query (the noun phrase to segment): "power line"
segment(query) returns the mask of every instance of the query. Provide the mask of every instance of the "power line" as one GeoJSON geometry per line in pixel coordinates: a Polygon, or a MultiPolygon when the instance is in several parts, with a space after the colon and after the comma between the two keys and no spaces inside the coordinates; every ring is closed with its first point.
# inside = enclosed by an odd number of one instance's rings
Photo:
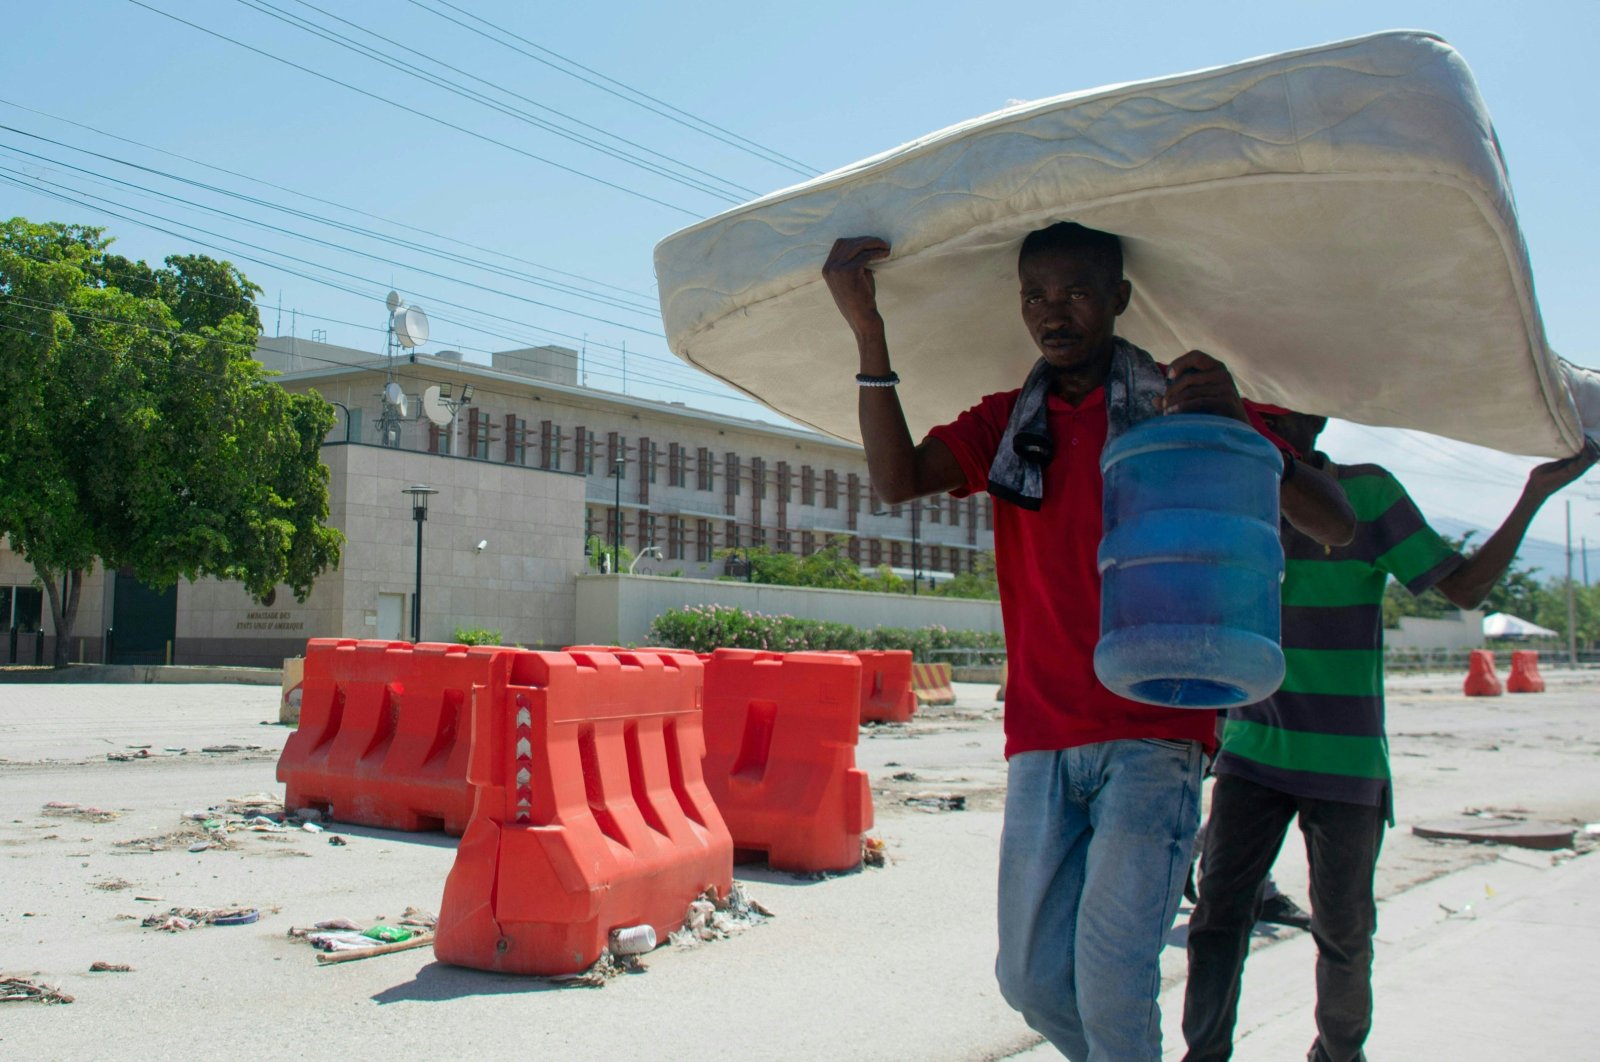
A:
{"type": "MultiPolygon", "coordinates": [[[[94,205],[47,188],[38,188],[9,175],[0,167],[0,180],[73,205],[95,210],[146,229],[191,242],[271,268],[363,298],[379,298],[375,293],[366,292],[274,262],[239,253],[227,246],[215,243],[94,205]]],[[[687,385],[657,375],[644,378],[653,385],[688,394],[698,394],[726,400],[749,401],[742,396],[712,391],[687,385]]],[[[370,284],[380,292],[387,286],[370,279],[253,244],[244,244],[270,254],[277,255],[312,268],[324,269],[360,282],[370,284]]],[[[433,296],[422,296],[431,304],[440,304],[457,308],[520,328],[526,327],[521,321],[433,296]]],[[[435,319],[472,328],[517,343],[529,343],[529,339],[523,336],[495,332],[481,324],[453,319],[440,315],[430,315],[435,319]]],[[[579,342],[616,352],[621,349],[614,345],[536,326],[534,330],[551,336],[579,342]]],[[[225,240],[226,236],[121,204],[124,209],[225,240]]],[[[651,361],[661,363],[673,371],[682,371],[683,367],[676,361],[636,354],[651,361]]],[[[591,367],[590,374],[605,379],[619,379],[619,373],[591,367]]],[[[349,363],[332,359],[308,358],[332,365],[345,366],[349,363]]],[[[702,378],[699,373],[686,372],[698,379],[702,378]]]]}
{"type": "Polygon", "coordinates": [[[497,36],[426,6],[418,0],[409,0],[413,5],[521,55],[627,102],[802,176],[815,176],[817,169],[679,108],[590,68],[445,0],[437,0],[441,4],[495,31],[497,36]],[[507,36],[598,79],[594,80],[563,68],[548,60],[507,43],[507,36]],[[632,98],[619,92],[619,88],[640,98],[632,98]]]}
{"type": "MultiPolygon", "coordinates": [[[[138,322],[104,316],[20,296],[10,295],[0,298],[0,311],[4,311],[9,303],[20,303],[32,309],[61,314],[73,320],[90,321],[137,329],[163,336],[229,342],[203,333],[179,329],[175,330],[138,322]]],[[[221,374],[191,366],[178,365],[149,356],[126,350],[118,350],[88,342],[75,331],[71,341],[74,346],[116,356],[124,356],[179,370],[222,379],[221,374]]],[[[302,360],[331,367],[361,372],[373,371],[373,367],[305,353],[295,353],[302,360]]],[[[408,369],[409,362],[400,362],[391,370],[396,377],[422,383],[428,383],[428,377],[421,372],[408,369]]],[[[524,396],[489,385],[476,386],[476,393],[507,399],[518,399],[524,396]]],[[[41,339],[41,333],[34,329],[0,323],[0,328],[41,339]]],[[[677,391],[720,397],[711,392],[669,384],[660,384],[677,391]]],[[[616,373],[595,372],[599,377],[615,379],[616,373]]],[[[374,353],[373,360],[383,359],[385,355],[374,353]]]]}
{"type": "MultiPolygon", "coordinates": [[[[263,0],[235,0],[242,5],[411,77],[575,143],[651,173],[728,202],[737,203],[740,197],[702,181],[684,175],[563,128],[520,109],[504,104],[484,94],[434,74],[406,66],[347,36],[285,11],[263,0]]],[[[669,162],[686,170],[701,173],[722,184],[754,194],[722,178],[603,130],[487,81],[399,42],[362,28],[363,32],[397,48],[403,48],[419,58],[486,84],[499,91],[551,112],[669,162]]],[[[356,25],[306,3],[313,10],[351,25],[356,25]]]]}
{"type": "Polygon", "coordinates": [[[1418,473],[1429,477],[1479,484],[1489,483],[1509,487],[1522,485],[1522,479],[1503,469],[1467,463],[1466,458],[1419,436],[1407,429],[1385,429],[1398,435],[1380,436],[1376,428],[1347,421],[1352,427],[1390,449],[1398,443],[1421,459],[1434,465],[1436,469],[1451,469],[1418,473]],[[1425,450],[1438,455],[1429,457],[1425,450]],[[1454,472],[1459,465],[1468,466],[1454,472]]]}
{"type": "MultiPolygon", "coordinates": [[[[93,351],[121,358],[127,358],[172,371],[222,381],[227,377],[213,370],[193,365],[188,365],[172,360],[166,360],[129,350],[114,349],[86,341],[74,330],[72,337],[58,340],[71,349],[93,351]]],[[[41,333],[31,328],[6,323],[0,318],[0,329],[36,338],[43,338],[41,333]]],[[[160,333],[166,330],[148,328],[137,323],[110,319],[113,323],[160,333]]],[[[264,375],[250,383],[255,384],[270,384],[274,381],[268,376],[264,375]]],[[[69,316],[84,316],[61,308],[55,309],[69,316]]],[[[0,300],[0,311],[6,307],[4,301],[0,300]]],[[[193,335],[193,333],[177,333],[181,335],[193,335]]]]}
{"type": "MultiPolygon", "coordinates": [[[[113,211],[49,189],[36,187],[0,173],[0,179],[41,195],[76,206],[97,211],[139,227],[187,241],[250,262],[363,298],[381,298],[386,286],[377,281],[351,274],[342,274],[373,286],[374,291],[363,291],[349,287],[323,276],[317,276],[280,263],[238,252],[236,248],[202,239],[113,211]]],[[[524,322],[464,306],[441,298],[430,298],[430,302],[452,306],[520,327],[524,326],[524,322]]],[[[496,333],[476,323],[460,321],[434,314],[433,319],[477,329],[514,342],[524,342],[520,337],[496,333]]],[[[264,252],[302,262],[312,268],[326,268],[317,263],[306,262],[280,252],[268,250],[264,252]]],[[[580,338],[551,329],[535,328],[546,334],[574,340],[580,338]]],[[[128,206],[124,208],[153,217],[160,217],[128,206]]],[[[614,350],[618,348],[596,341],[594,345],[614,350]]],[[[162,218],[172,224],[193,228],[184,223],[162,218]]]]}
{"type": "MultiPolygon", "coordinates": [[[[343,287],[325,277],[316,277],[276,263],[237,252],[237,247],[243,247],[278,256],[307,267],[325,270],[334,274],[365,283],[370,283],[382,288],[379,282],[329,265],[292,255],[286,252],[248,242],[232,236],[131,206],[125,203],[47,180],[0,167],[0,171],[12,174],[7,180],[71,204],[104,211],[110,216],[180,239],[190,240],[224,253],[233,253],[236,257],[295,275],[363,297],[368,297],[365,293],[343,287]],[[170,224],[177,225],[220,240],[231,241],[229,245],[218,244],[203,240],[195,240],[194,236],[165,229],[90,203],[68,197],[56,192],[23,183],[18,177],[48,186],[86,196],[103,204],[108,204],[170,224]]],[[[430,301],[463,310],[470,313],[477,314],[518,327],[527,327],[526,322],[448,300],[436,295],[422,295],[430,301]]],[[[676,359],[635,351],[635,356],[662,366],[667,370],[680,373],[698,379],[703,378],[703,374],[687,368],[676,359]]],[[[216,214],[273,229],[277,227],[198,204],[194,204],[187,200],[157,192],[156,194],[182,205],[187,205],[216,214]]],[[[419,272],[426,272],[440,279],[477,288],[493,294],[501,294],[520,301],[530,301],[542,306],[548,305],[515,295],[439,273],[418,269],[419,272]]],[[[591,342],[587,337],[582,337],[540,326],[534,326],[536,331],[573,341],[587,344],[591,342]]],[[[337,249],[344,250],[341,246],[311,237],[304,237],[289,231],[291,238],[304,239],[337,249]]],[[[619,354],[622,348],[614,344],[594,340],[593,345],[619,354]]],[[[452,321],[448,318],[440,317],[444,321],[482,330],[489,331],[480,324],[464,321],[452,321]]],[[[389,259],[377,258],[384,263],[410,269],[415,267],[389,259]]],[[[594,318],[604,323],[630,327],[601,318],[594,318]]],[[[112,178],[113,182],[136,188],[141,187],[127,182],[119,182],[112,178]]],[[[501,334],[500,338],[521,341],[518,337],[501,334]]],[[[652,333],[635,328],[631,330],[659,337],[658,333],[652,333]]],[[[573,313],[577,312],[558,307],[552,307],[562,312],[573,313]]],[[[361,255],[365,252],[353,252],[361,255]]]]}
{"type": "MultiPolygon", "coordinates": [[[[501,276],[514,279],[604,305],[657,318],[657,306],[628,301],[618,297],[588,292],[574,286],[548,280],[448,251],[442,251],[411,240],[387,236],[376,231],[207,183],[82,148],[0,123],[0,129],[185,185],[324,225],[383,243],[439,257],[501,276]]],[[[161,198],[183,203],[216,213],[217,209],[163,192],[9,145],[0,145],[11,152],[105,180],[124,187],[139,189],[161,198]]],[[[316,239],[296,233],[297,238],[316,239]]]]}
{"type": "MultiPolygon", "coordinates": [[[[268,254],[276,255],[307,267],[325,270],[350,279],[383,287],[379,282],[321,263],[298,257],[279,250],[269,248],[158,214],[64,185],[26,175],[0,167],[0,178],[71,204],[104,211],[108,215],[179,239],[190,240],[224,253],[232,253],[241,259],[284,271],[364,298],[369,296],[365,293],[339,285],[323,277],[315,277],[282,265],[237,252],[237,247],[242,246],[268,254]],[[51,188],[62,189],[86,196],[103,204],[108,204],[170,224],[177,225],[220,240],[232,241],[232,245],[218,244],[203,240],[196,240],[194,236],[162,228],[93,204],[74,199],[60,193],[24,183],[16,178],[20,177],[41,183],[51,188]]],[[[523,321],[451,301],[438,296],[421,294],[427,301],[453,307],[519,327],[528,327],[523,321]]],[[[677,372],[695,379],[703,379],[703,374],[687,368],[675,359],[667,358],[635,351],[635,357],[663,366],[666,371],[677,372]]],[[[521,337],[496,333],[478,323],[456,320],[441,316],[436,319],[484,331],[515,342],[526,342],[521,337]]],[[[534,326],[535,330],[553,336],[587,344],[591,342],[586,338],[539,326],[534,326]]],[[[487,288],[441,274],[431,275],[453,282],[466,284],[493,293],[498,293],[496,289],[487,288]]],[[[651,382],[695,391],[657,376],[645,378],[651,382]]],[[[622,347],[596,340],[592,345],[617,353],[621,353],[622,347]]],[[[399,265],[403,268],[411,268],[402,263],[397,263],[384,259],[379,260],[387,263],[399,265]]],[[[503,293],[515,299],[520,297],[503,293]]],[[[699,392],[715,395],[715,392],[699,392]]],[[[222,211],[225,216],[234,216],[222,211]]],[[[616,323],[599,319],[606,323],[616,323]]]]}
{"type": "MultiPolygon", "coordinates": [[[[249,218],[245,218],[231,212],[195,203],[193,201],[159,192],[153,193],[181,205],[186,205],[228,218],[285,233],[296,239],[308,239],[319,244],[374,259],[403,268],[412,268],[444,280],[466,284],[494,294],[499,294],[515,299],[597,320],[601,322],[627,328],[632,327],[606,318],[600,318],[535,300],[530,300],[520,296],[444,274],[373,255],[312,237],[304,237],[298,233],[292,232],[249,218]]],[[[235,244],[279,256],[306,266],[328,270],[340,275],[366,283],[375,283],[367,278],[302,258],[233,237],[186,222],[180,222],[167,216],[131,207],[124,203],[88,193],[78,189],[68,189],[82,195],[87,195],[103,204],[110,203],[128,210],[172,224],[180,225],[206,235],[229,240],[235,244]]],[[[220,249],[249,261],[255,262],[311,280],[365,297],[365,293],[342,287],[325,277],[316,277],[285,266],[281,262],[268,261],[245,254],[238,254],[234,246],[226,247],[203,240],[198,240],[202,245],[220,249]]],[[[636,356],[665,367],[666,371],[683,374],[698,379],[703,378],[701,374],[687,369],[675,359],[647,354],[641,354],[636,351],[636,356]]],[[[514,325],[520,328],[526,326],[524,321],[478,310],[460,303],[436,297],[435,301],[473,313],[483,313],[490,318],[514,325]]],[[[174,232],[113,211],[107,211],[108,215],[182,239],[196,239],[193,235],[174,232]]],[[[104,207],[96,207],[81,200],[65,197],[57,193],[48,192],[36,185],[31,186],[9,178],[10,183],[16,183],[23,187],[31,187],[36,191],[75,205],[88,207],[92,209],[104,209],[104,207]]],[[[581,337],[545,327],[536,326],[538,330],[550,335],[586,344],[589,342],[587,336],[581,337]]],[[[698,389],[685,387],[658,376],[651,380],[664,386],[675,387],[683,390],[698,391],[698,389]]],[[[595,340],[594,346],[615,352],[620,351],[616,345],[595,340]]],[[[132,183],[112,178],[110,179],[124,187],[154,191],[132,183]]],[[[28,175],[17,174],[17,176],[26,176],[59,189],[63,189],[69,187],[28,175]]],[[[461,321],[454,321],[458,323],[485,331],[490,331],[480,323],[461,321]]],[[[715,395],[717,397],[732,397],[740,401],[748,401],[736,396],[724,395],[713,392],[698,392],[715,395]]],[[[633,330],[649,335],[655,335],[659,337],[659,333],[651,333],[647,330],[634,328],[633,330]]],[[[94,173],[68,164],[62,164],[84,173],[94,173]]],[[[516,337],[506,336],[502,334],[502,338],[508,338],[518,341],[516,337]]],[[[36,158],[42,157],[26,152],[21,152],[36,158]]],[[[448,317],[439,319],[449,321],[448,317]]]]}
{"type": "Polygon", "coordinates": [[[271,182],[249,174],[223,167],[142,142],[9,100],[0,98],[2,104],[91,132],[95,134],[259,185],[316,202],[383,223],[538,269],[630,295],[651,298],[648,293],[615,285],[466,241],[404,222],[398,221],[307,192],[271,182]]]}
{"type": "MultiPolygon", "coordinates": [[[[672,156],[665,154],[555,108],[441,60],[434,56],[419,52],[413,47],[379,34],[365,26],[339,16],[304,0],[294,0],[299,4],[326,17],[349,26],[396,48],[400,48],[448,70],[466,77],[556,116],[658,158],[715,181],[750,196],[759,195],[757,191],[672,156]]],[[[256,2],[271,8],[265,0],[237,0],[242,3],[256,2]]],[[[341,35],[334,34],[341,40],[348,40],[341,35]]]]}
{"type": "MultiPolygon", "coordinates": [[[[659,332],[506,291],[416,265],[374,254],[228,211],[171,195],[133,183],[106,177],[114,183],[122,185],[232,220],[252,225],[339,251],[522,302],[656,338],[665,338],[659,332]]],[[[66,189],[99,201],[132,210],[139,209],[80,190],[60,185],[53,181],[0,167],[0,171],[31,180],[47,186],[66,189]]],[[[260,251],[277,254],[303,264],[316,264],[258,244],[231,237],[238,245],[260,251]]],[[[230,239],[221,233],[145,211],[139,211],[172,224],[184,224],[198,232],[220,239],[230,239]]],[[[80,168],[59,162],[55,164],[76,170],[80,168]]],[[[325,265],[319,266],[337,273],[342,272],[325,265]]]]}
{"type": "Polygon", "coordinates": [[[626,194],[696,218],[702,217],[698,212],[561,163],[372,92],[238,40],[137,0],[126,0],[131,4],[274,61],[374,100],[482,141],[493,144],[530,159],[626,194]]]}

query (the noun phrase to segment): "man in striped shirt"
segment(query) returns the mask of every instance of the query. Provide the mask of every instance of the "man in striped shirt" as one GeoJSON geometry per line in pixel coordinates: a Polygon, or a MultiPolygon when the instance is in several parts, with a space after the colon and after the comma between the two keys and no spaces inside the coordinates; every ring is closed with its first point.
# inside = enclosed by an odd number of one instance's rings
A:
{"type": "Polygon", "coordinates": [[[1392,797],[1384,721],[1382,602],[1391,575],[1416,596],[1433,587],[1463,609],[1477,607],[1505,572],[1542,502],[1586,472],[1600,452],[1591,441],[1577,456],[1535,467],[1512,513],[1472,556],[1465,559],[1431,529],[1395,477],[1377,465],[1339,466],[1312,450],[1327,418],[1261,409],[1268,427],[1340,483],[1359,521],[1354,538],[1346,547],[1323,547],[1285,524],[1282,641],[1287,665],[1284,683],[1273,697],[1230,713],[1214,768],[1215,782],[1196,907],[1188,926],[1189,968],[1183,1022],[1189,1062],[1229,1059],[1243,968],[1260,889],[1296,815],[1307,846],[1313,933],[1317,946],[1317,1036],[1307,1057],[1312,1062],[1360,1061],[1371,1022],[1372,937],[1375,927],[1374,873],[1384,829],[1392,820],[1392,797]]]}

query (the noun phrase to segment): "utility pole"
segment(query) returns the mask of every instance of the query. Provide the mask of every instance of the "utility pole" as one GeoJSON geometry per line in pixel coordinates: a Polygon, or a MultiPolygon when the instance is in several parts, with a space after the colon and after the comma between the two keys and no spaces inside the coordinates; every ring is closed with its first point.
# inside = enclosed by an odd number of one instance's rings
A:
{"type": "Polygon", "coordinates": [[[620,573],[620,545],[623,534],[622,521],[622,511],[620,505],[620,496],[622,479],[625,468],[625,458],[620,452],[614,461],[613,472],[615,479],[615,498],[612,567],[613,573],[620,573]]]}
{"type": "Polygon", "coordinates": [[[1577,667],[1576,637],[1575,591],[1573,579],[1571,532],[1571,502],[1569,498],[1566,502],[1566,585],[1569,652],[1569,665],[1577,667]]]}

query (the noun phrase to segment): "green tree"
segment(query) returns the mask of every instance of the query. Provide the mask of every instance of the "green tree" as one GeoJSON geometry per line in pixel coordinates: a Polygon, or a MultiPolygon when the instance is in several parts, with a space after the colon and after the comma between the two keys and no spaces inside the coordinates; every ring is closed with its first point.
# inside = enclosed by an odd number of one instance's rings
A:
{"type": "MultiPolygon", "coordinates": [[[[1519,566],[1516,557],[1481,606],[1484,612],[1505,612],[1549,626],[1542,621],[1534,620],[1534,614],[1541,606],[1543,590],[1532,569],[1519,566]]],[[[1397,628],[1400,617],[1407,616],[1435,618],[1454,612],[1456,607],[1437,590],[1432,588],[1415,598],[1402,586],[1391,579],[1386,588],[1383,604],[1385,627],[1397,628]]],[[[1472,552],[1472,539],[1476,532],[1469,531],[1459,538],[1443,536],[1454,548],[1466,555],[1472,552]]]]}
{"type": "Polygon", "coordinates": [[[715,557],[725,561],[732,559],[737,573],[721,576],[727,580],[746,580],[755,583],[837,589],[877,589],[872,578],[862,573],[860,565],[849,557],[847,536],[835,536],[812,554],[803,558],[762,546],[726,548],[716,551],[715,557]],[[750,565],[749,575],[745,574],[745,563],[750,565]]]}
{"type": "Polygon", "coordinates": [[[932,592],[940,596],[997,600],[999,595],[994,551],[984,551],[975,554],[971,570],[958,574],[938,587],[932,592]]]}
{"type": "MultiPolygon", "coordinates": [[[[1563,578],[1555,578],[1538,587],[1533,607],[1525,614],[1519,614],[1537,624],[1558,632],[1560,642],[1564,647],[1567,643],[1568,621],[1567,592],[1568,582],[1563,578]]],[[[1574,617],[1576,621],[1576,640],[1580,649],[1590,649],[1600,642],[1600,586],[1586,586],[1574,581],[1572,585],[1574,617]]]]}
{"type": "MultiPolygon", "coordinates": [[[[585,552],[590,570],[598,572],[602,570],[602,562],[609,571],[613,555],[613,547],[599,535],[589,535],[585,542],[585,552]]],[[[617,547],[618,572],[626,573],[635,559],[635,554],[626,545],[617,547]]]]}
{"type": "Polygon", "coordinates": [[[799,567],[801,582],[797,585],[839,589],[869,589],[870,578],[862,573],[860,564],[849,556],[849,539],[845,536],[833,536],[821,548],[801,560],[799,567]]]}
{"type": "Polygon", "coordinates": [[[98,560],[106,571],[128,570],[156,588],[206,576],[239,581],[257,599],[284,583],[303,601],[318,574],[338,564],[343,535],[328,526],[328,473],[320,458],[320,442],[334,421],[333,407],[317,395],[291,395],[271,382],[252,355],[259,319],[253,300],[258,291],[231,264],[197,256],[172,256],[158,269],[107,252],[111,242],[99,228],[12,219],[0,226],[0,531],[33,567],[45,589],[57,634],[54,664],[65,667],[83,577],[98,560]]]}

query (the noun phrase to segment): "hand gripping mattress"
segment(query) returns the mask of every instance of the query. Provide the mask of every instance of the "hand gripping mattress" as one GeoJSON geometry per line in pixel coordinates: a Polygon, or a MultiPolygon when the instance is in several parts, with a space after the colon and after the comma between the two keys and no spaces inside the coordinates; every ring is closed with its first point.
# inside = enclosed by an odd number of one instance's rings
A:
{"type": "Polygon", "coordinates": [[[673,352],[777,411],[835,437],[858,442],[854,343],[819,274],[835,238],[871,234],[890,241],[894,253],[877,267],[877,288],[903,405],[915,437],[989,393],[1018,387],[1037,354],[1019,316],[1015,261],[1024,234],[1062,219],[1121,234],[1134,295],[1118,331],[1164,361],[1197,347],[1226,361],[1247,397],[1369,424],[1414,428],[1515,453],[1560,457],[1581,446],[1584,421],[1600,425],[1600,378],[1560,362],[1547,347],[1505,168],[1487,111],[1461,56],[1436,36],[1392,32],[1183,75],[1080,92],[1015,107],[964,123],[714,217],[662,240],[655,257],[664,321],[673,352]]]}

